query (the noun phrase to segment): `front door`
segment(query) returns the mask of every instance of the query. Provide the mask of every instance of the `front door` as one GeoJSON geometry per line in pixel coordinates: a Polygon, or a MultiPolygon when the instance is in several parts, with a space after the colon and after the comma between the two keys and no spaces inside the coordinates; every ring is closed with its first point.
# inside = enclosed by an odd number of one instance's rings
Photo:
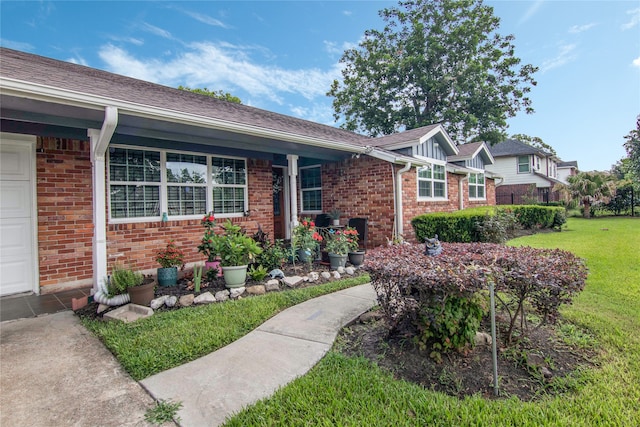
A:
{"type": "Polygon", "coordinates": [[[0,134],[0,295],[5,295],[36,290],[35,279],[35,262],[33,208],[34,199],[33,166],[35,138],[20,135],[0,134]]]}
{"type": "Polygon", "coordinates": [[[286,217],[285,194],[285,185],[286,185],[284,172],[284,168],[273,168],[273,201],[274,223],[274,239],[286,239],[286,217]]]}

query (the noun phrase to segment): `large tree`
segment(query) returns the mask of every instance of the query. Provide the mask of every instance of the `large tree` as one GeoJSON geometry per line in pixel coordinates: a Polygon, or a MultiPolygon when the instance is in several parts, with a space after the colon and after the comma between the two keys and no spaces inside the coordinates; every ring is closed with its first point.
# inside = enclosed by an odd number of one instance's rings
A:
{"type": "Polygon", "coordinates": [[[520,65],[521,60],[514,54],[513,35],[503,36],[497,32],[500,19],[493,14],[493,8],[484,5],[482,0],[412,0],[400,2],[398,7],[379,11],[386,24],[383,30],[368,30],[358,47],[346,50],[341,58],[343,82],[334,81],[328,95],[334,97],[333,105],[335,120],[345,119],[341,127],[375,136],[442,122],[449,134],[459,142],[478,140],[496,143],[505,139],[506,120],[522,109],[529,113],[533,112],[528,94],[535,81],[532,76],[538,69],[531,65],[520,65]]]}
{"type": "Polygon", "coordinates": [[[625,136],[625,140],[624,146],[627,152],[628,157],[629,161],[629,168],[631,173],[636,181],[640,181],[640,114],[636,120],[636,129],[630,131],[628,135],[625,136]]]}

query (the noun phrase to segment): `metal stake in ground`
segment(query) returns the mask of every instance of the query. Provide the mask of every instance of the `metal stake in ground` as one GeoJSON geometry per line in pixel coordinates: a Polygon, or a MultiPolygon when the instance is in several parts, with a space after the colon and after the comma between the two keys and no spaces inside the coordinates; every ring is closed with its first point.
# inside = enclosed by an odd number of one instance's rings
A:
{"type": "Polygon", "coordinates": [[[498,382],[497,361],[497,346],[495,306],[495,298],[494,283],[492,279],[489,279],[490,302],[491,316],[491,324],[492,346],[493,377],[494,381],[494,393],[497,397],[499,394],[498,382]]]}

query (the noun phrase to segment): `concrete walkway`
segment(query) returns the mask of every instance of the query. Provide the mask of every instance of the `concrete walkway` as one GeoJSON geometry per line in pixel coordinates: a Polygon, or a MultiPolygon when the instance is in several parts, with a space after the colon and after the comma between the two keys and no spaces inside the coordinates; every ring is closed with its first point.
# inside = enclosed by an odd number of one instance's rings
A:
{"type": "Polygon", "coordinates": [[[169,399],[182,402],[182,409],[177,413],[181,418],[181,425],[186,427],[217,426],[244,407],[272,395],[276,390],[309,371],[330,349],[340,329],[376,304],[376,295],[371,284],[355,287],[313,299],[285,310],[239,340],[213,353],[191,362],[145,379],[140,383],[157,399],[169,399]]]}
{"type": "Polygon", "coordinates": [[[80,323],[77,317],[70,311],[31,318],[0,323],[0,426],[20,427],[25,426],[45,427],[54,426],[153,426],[145,421],[145,411],[155,406],[155,402],[143,388],[126,373],[111,353],[88,331],[80,323]]]}

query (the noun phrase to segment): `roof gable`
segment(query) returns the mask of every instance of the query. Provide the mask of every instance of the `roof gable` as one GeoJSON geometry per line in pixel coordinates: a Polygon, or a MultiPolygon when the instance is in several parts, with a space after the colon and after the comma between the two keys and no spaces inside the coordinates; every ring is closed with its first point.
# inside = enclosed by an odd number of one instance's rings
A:
{"type": "Polygon", "coordinates": [[[495,163],[494,159],[486,143],[482,142],[476,142],[472,143],[469,143],[458,146],[459,154],[452,156],[448,156],[447,160],[450,162],[454,162],[471,160],[478,156],[482,158],[485,164],[491,164],[495,163]]]}
{"type": "Polygon", "coordinates": [[[435,124],[409,130],[402,132],[375,138],[372,139],[368,142],[371,146],[383,148],[389,150],[396,150],[415,146],[424,143],[434,137],[447,155],[454,155],[458,153],[458,149],[456,145],[451,139],[441,124],[435,124]]]}

